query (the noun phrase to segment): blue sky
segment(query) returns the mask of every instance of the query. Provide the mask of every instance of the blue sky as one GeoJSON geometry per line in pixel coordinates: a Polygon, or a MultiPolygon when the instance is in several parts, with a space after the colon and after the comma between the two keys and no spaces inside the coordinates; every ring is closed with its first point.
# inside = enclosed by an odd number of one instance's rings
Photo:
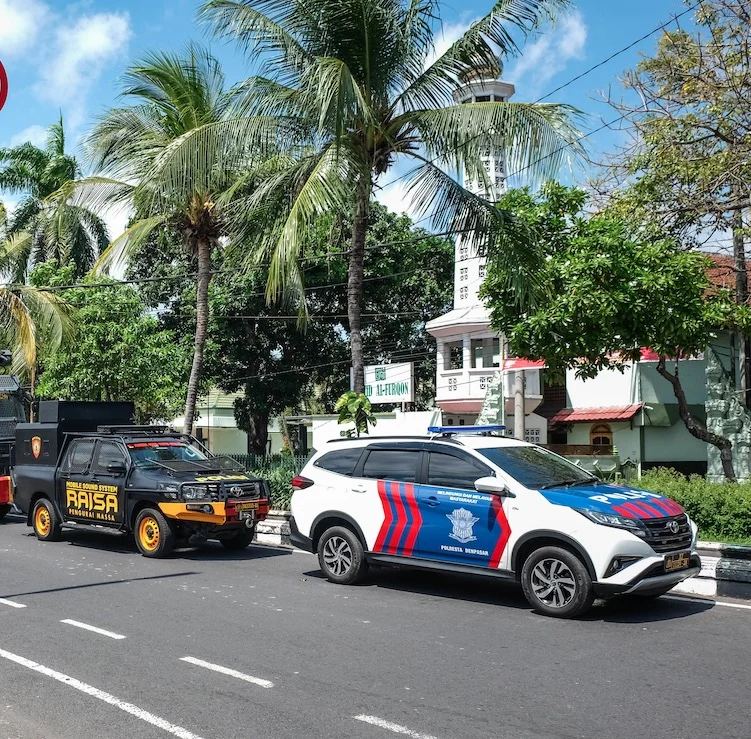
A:
{"type": "MultiPolygon", "coordinates": [[[[118,79],[129,62],[154,49],[179,49],[191,40],[204,40],[221,60],[230,83],[243,79],[250,72],[247,64],[232,46],[211,39],[195,20],[199,0],[0,0],[0,59],[8,71],[10,92],[6,106],[0,113],[0,147],[29,140],[41,145],[45,128],[63,111],[73,150],[96,116],[114,102],[119,90],[118,79]]],[[[516,84],[516,100],[535,100],[686,9],[682,0],[578,0],[572,12],[553,29],[527,44],[521,58],[507,62],[504,78],[516,84]]],[[[601,91],[621,92],[617,76],[637,62],[639,52],[652,53],[658,33],[555,95],[551,100],[572,104],[591,116],[587,125],[594,129],[602,120],[616,117],[611,108],[599,101],[601,91]]],[[[443,36],[436,39],[439,47],[455,39],[472,21],[488,11],[490,0],[454,0],[443,7],[443,36]]],[[[588,150],[594,157],[613,146],[618,136],[605,131],[587,140],[588,150]]],[[[403,208],[403,193],[397,184],[382,196],[386,204],[403,208]]],[[[681,23],[690,24],[689,15],[681,23]]]]}

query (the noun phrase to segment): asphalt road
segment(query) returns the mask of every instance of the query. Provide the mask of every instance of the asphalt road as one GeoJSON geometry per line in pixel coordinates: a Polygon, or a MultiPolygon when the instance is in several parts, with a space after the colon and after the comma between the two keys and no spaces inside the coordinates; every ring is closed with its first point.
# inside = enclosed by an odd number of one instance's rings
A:
{"type": "Polygon", "coordinates": [[[690,738],[751,737],[751,691],[747,677],[751,664],[751,610],[666,598],[651,603],[620,601],[597,607],[581,621],[558,621],[533,614],[515,589],[484,580],[379,569],[357,587],[336,586],[321,578],[313,555],[255,546],[240,554],[227,554],[218,544],[160,560],[142,559],[129,539],[78,531],[66,533],[63,543],[39,543],[22,522],[7,520],[0,527],[0,739],[139,739],[176,736],[186,739],[288,739],[295,737],[338,739],[391,739],[401,735],[417,739],[690,738]]]}

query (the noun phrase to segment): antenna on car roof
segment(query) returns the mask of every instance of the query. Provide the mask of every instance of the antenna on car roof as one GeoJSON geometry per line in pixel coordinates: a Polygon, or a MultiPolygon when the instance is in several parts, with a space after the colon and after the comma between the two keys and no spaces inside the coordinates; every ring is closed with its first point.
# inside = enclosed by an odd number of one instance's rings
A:
{"type": "Polygon", "coordinates": [[[429,427],[428,431],[431,437],[438,436],[448,437],[460,434],[476,434],[486,436],[490,436],[495,432],[502,432],[507,428],[503,425],[478,425],[476,426],[437,426],[429,427]]]}

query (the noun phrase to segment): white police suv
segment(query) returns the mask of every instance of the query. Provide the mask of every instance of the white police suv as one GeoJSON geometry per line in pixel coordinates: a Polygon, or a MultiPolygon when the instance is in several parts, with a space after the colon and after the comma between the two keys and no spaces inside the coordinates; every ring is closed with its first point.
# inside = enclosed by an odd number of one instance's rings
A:
{"type": "Polygon", "coordinates": [[[595,598],[631,593],[658,597],[701,569],[696,549],[696,527],[678,503],[656,493],[605,483],[569,461],[541,447],[500,435],[503,426],[430,428],[428,437],[381,437],[335,440],[316,452],[293,482],[291,538],[295,546],[318,554],[321,569],[332,582],[352,585],[366,573],[370,563],[488,575],[520,583],[528,602],[540,612],[557,617],[575,617],[588,609],[595,598]]]}

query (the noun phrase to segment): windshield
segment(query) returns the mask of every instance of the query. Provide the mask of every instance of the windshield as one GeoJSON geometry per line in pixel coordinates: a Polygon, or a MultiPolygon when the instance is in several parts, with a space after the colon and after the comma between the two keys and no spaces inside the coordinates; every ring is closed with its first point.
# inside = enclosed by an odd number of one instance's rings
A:
{"type": "Polygon", "coordinates": [[[151,468],[158,467],[159,463],[179,461],[199,461],[207,459],[206,455],[197,448],[185,441],[173,439],[143,442],[135,442],[126,444],[135,466],[142,468],[151,468]]]}
{"type": "Polygon", "coordinates": [[[597,478],[566,459],[543,448],[532,446],[505,446],[501,447],[478,449],[476,450],[509,475],[526,487],[532,489],[597,482],[597,478]]]}

